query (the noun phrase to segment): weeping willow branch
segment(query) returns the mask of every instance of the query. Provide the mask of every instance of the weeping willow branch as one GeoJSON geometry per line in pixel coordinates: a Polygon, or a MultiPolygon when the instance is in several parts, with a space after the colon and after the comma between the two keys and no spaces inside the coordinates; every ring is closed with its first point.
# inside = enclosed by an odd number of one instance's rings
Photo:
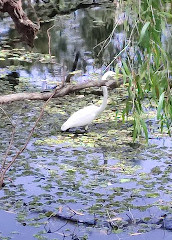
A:
{"type": "Polygon", "coordinates": [[[108,38],[101,42],[96,45],[93,49],[97,48],[98,46],[102,45],[100,50],[98,54],[97,55],[98,57],[103,50],[104,49],[109,45],[111,41],[115,31],[118,25],[118,22],[120,21],[117,21],[114,28],[113,29],[111,33],[108,37],[108,38]]]}
{"type": "Polygon", "coordinates": [[[134,26],[133,27],[133,28],[130,35],[128,40],[128,44],[120,51],[108,65],[105,69],[104,72],[107,70],[108,70],[108,69],[112,64],[118,57],[119,56],[128,48],[131,43],[131,39],[133,35],[135,29],[137,25],[137,21],[136,21],[134,26]]]}

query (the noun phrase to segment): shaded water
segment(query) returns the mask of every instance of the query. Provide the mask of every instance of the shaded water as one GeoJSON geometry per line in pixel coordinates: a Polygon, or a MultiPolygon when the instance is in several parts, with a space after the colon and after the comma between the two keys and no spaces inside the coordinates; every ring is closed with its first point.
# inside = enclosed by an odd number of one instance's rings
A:
{"type": "MultiPolygon", "coordinates": [[[[38,37],[35,41],[35,46],[32,54],[28,52],[24,53],[26,51],[21,43],[15,44],[16,34],[15,30],[10,28],[11,26],[8,18],[3,22],[1,23],[2,29],[1,44],[6,47],[7,50],[16,47],[15,56],[13,56],[13,51],[6,53],[7,55],[6,61],[1,61],[1,72],[4,66],[4,73],[10,71],[10,67],[6,69],[6,66],[13,65],[13,69],[19,73],[19,79],[27,81],[27,89],[28,87],[28,81],[37,86],[41,86],[47,84],[47,87],[54,85],[59,81],[61,81],[63,74],[71,72],[77,51],[80,55],[76,70],[81,70],[82,72],[75,80],[83,81],[88,80],[88,75],[92,73],[101,73],[104,68],[106,63],[112,60],[113,55],[109,54],[113,51],[116,52],[115,45],[110,44],[107,47],[107,53],[105,57],[101,54],[97,57],[100,47],[93,49],[96,45],[107,38],[113,29],[113,19],[115,12],[114,8],[106,7],[108,8],[96,8],[90,8],[82,10],[78,10],[68,15],[57,16],[54,23],[50,22],[42,26],[38,37]],[[45,54],[49,53],[47,30],[55,23],[55,25],[51,32],[51,54],[55,56],[56,64],[51,64],[49,59],[44,58],[44,55],[40,55],[37,53],[45,54]],[[14,39],[13,40],[10,47],[8,38],[14,39]],[[21,52],[26,56],[23,57],[19,56],[21,52]],[[17,48],[20,49],[17,53],[17,48]]],[[[119,42],[117,38],[116,44],[117,46],[119,42]]]]}
{"type": "MultiPolygon", "coordinates": [[[[158,224],[154,227],[149,220],[156,224],[162,214],[171,214],[171,195],[172,189],[171,176],[172,140],[167,136],[160,135],[154,119],[150,128],[150,137],[148,147],[142,139],[133,145],[131,134],[131,122],[124,124],[120,121],[114,122],[116,108],[121,109],[125,95],[122,89],[110,91],[109,104],[103,115],[91,125],[87,133],[60,133],[60,127],[70,113],[98,98],[91,93],[87,96],[67,96],[62,99],[54,99],[49,105],[25,152],[21,155],[15,164],[8,173],[5,186],[0,192],[0,239],[10,238],[18,240],[23,239],[89,239],[93,240],[98,238],[102,240],[121,239],[151,239],[155,236],[157,240],[171,239],[172,233],[159,228],[158,224]],[[53,213],[88,222],[98,219],[95,227],[54,217],[50,217],[53,213]],[[147,219],[147,224],[130,224],[124,227],[128,219],[147,219]],[[115,227],[111,228],[107,222],[113,219],[115,227]],[[79,214],[74,214],[71,209],[75,210],[79,214]]],[[[55,85],[54,76],[56,81],[60,81],[63,73],[62,66],[64,65],[67,72],[71,71],[76,52],[80,51],[80,57],[77,69],[81,70],[87,76],[78,76],[74,79],[81,82],[89,78],[88,74],[101,73],[106,66],[102,65],[110,62],[114,54],[122,49],[126,34],[121,30],[115,34],[113,43],[109,44],[104,54],[97,56],[98,50],[92,51],[93,47],[106,38],[113,29],[113,20],[116,9],[107,7],[108,8],[95,8],[77,11],[72,14],[58,17],[55,28],[51,31],[52,51],[57,63],[52,65],[47,55],[48,51],[47,36],[46,32],[50,25],[45,25],[38,36],[33,54],[24,54],[25,50],[17,50],[24,46],[20,43],[15,44],[16,50],[12,50],[8,38],[16,35],[15,30],[10,28],[11,23],[8,18],[5,25],[1,22],[3,39],[1,53],[1,82],[2,86],[9,81],[9,73],[17,71],[19,83],[10,90],[2,88],[3,92],[8,92],[14,90],[29,90],[36,86],[37,90],[46,82],[49,88],[55,85]],[[4,48],[8,52],[3,52],[4,48]]],[[[17,126],[14,145],[10,153],[9,160],[24,143],[30,130],[40,111],[42,103],[25,101],[2,106],[17,126]]],[[[5,116],[0,111],[0,153],[4,155],[11,132],[11,128],[5,116]]],[[[9,83],[8,87],[13,85],[9,83]]]]}

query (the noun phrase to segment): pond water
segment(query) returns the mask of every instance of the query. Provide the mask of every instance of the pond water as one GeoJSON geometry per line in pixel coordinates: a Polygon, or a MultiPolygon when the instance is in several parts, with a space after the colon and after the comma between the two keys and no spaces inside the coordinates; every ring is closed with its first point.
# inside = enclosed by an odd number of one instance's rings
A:
{"type": "MultiPolygon", "coordinates": [[[[103,114],[89,128],[89,132],[71,132],[61,133],[60,128],[62,124],[71,113],[93,101],[97,103],[102,97],[96,96],[90,91],[84,96],[84,90],[80,94],[67,96],[62,99],[53,99],[45,109],[45,113],[34,133],[32,138],[27,148],[8,172],[4,187],[0,192],[0,239],[30,240],[35,239],[64,239],[83,240],[87,239],[116,240],[134,239],[141,240],[156,238],[158,240],[167,240],[172,238],[172,231],[164,230],[158,222],[164,214],[171,215],[171,203],[172,183],[171,179],[172,141],[166,134],[160,134],[154,115],[149,116],[149,125],[150,137],[148,145],[141,139],[135,143],[132,142],[132,129],[130,120],[124,124],[120,119],[116,120],[116,110],[122,108],[126,93],[124,89],[109,90],[109,103],[103,114]],[[92,224],[96,221],[96,225],[92,224]]],[[[96,47],[100,42],[106,39],[114,28],[114,19],[117,9],[108,4],[103,7],[95,7],[76,11],[70,14],[56,17],[55,21],[43,25],[35,43],[35,47],[31,53],[21,42],[17,42],[17,35],[11,20],[7,17],[0,22],[1,33],[0,70],[0,76],[1,94],[19,91],[30,91],[51,88],[61,81],[64,72],[69,73],[72,69],[77,52],[80,54],[76,70],[82,70],[72,80],[82,82],[98,76],[105,70],[107,65],[123,47],[126,35],[121,26],[116,32],[113,39],[104,52],[100,52],[101,48],[96,47]],[[54,57],[52,63],[48,55],[48,44],[47,29],[55,23],[55,27],[51,30],[51,53],[54,57]]],[[[39,114],[44,103],[25,101],[7,104],[2,106],[16,126],[16,131],[13,145],[8,158],[8,162],[26,141],[28,134],[39,114]]],[[[5,115],[0,110],[0,147],[1,157],[5,154],[10,138],[12,129],[5,115]]],[[[121,13],[121,22],[125,17],[125,13],[121,13]]]]}

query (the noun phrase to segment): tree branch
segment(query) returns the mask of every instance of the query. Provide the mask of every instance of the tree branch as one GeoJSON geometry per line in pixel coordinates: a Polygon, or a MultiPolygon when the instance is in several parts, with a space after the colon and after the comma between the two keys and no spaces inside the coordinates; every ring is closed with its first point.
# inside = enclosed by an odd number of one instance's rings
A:
{"type": "MultiPolygon", "coordinates": [[[[7,165],[7,166],[4,167],[5,163],[5,162],[2,163],[2,165],[0,173],[0,190],[3,186],[3,184],[6,172],[7,172],[14,163],[18,157],[26,148],[29,142],[36,127],[42,117],[42,116],[44,112],[44,110],[46,106],[50,101],[55,94],[58,89],[55,89],[53,93],[52,91],[48,99],[44,104],[38,117],[35,123],[30,132],[26,141],[24,145],[16,154],[12,159],[7,165]]],[[[14,136],[12,136],[10,144],[10,148],[13,140],[13,138],[14,136]]],[[[7,150],[6,155],[8,154],[9,150],[7,150]]],[[[5,161],[7,159],[3,160],[5,161]]]]}
{"type": "MultiPolygon", "coordinates": [[[[78,85],[74,85],[70,84],[66,85],[60,89],[59,88],[53,96],[53,98],[62,97],[70,93],[72,93],[86,88],[95,87],[99,87],[103,85],[105,85],[111,88],[116,88],[120,86],[123,82],[124,81],[120,79],[118,80],[109,80],[104,81],[100,80],[101,81],[95,81],[89,82],[82,84],[78,85]]],[[[46,100],[51,96],[52,92],[44,92],[42,93],[37,92],[33,93],[19,93],[0,96],[0,104],[2,104],[15,101],[24,100],[46,100]]]]}
{"type": "Polygon", "coordinates": [[[22,37],[22,40],[26,42],[29,46],[33,47],[33,42],[37,32],[38,32],[39,28],[40,28],[39,23],[37,25],[32,22],[32,21],[28,19],[27,15],[25,13],[22,8],[22,4],[21,0],[0,0],[0,11],[4,12],[8,12],[9,16],[10,15],[14,22],[17,30],[22,37]]]}

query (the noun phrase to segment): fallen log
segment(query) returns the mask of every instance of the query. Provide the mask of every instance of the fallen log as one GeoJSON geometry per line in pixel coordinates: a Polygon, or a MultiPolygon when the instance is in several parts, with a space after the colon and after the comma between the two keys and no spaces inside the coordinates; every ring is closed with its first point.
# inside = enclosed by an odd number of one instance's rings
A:
{"type": "MultiPolygon", "coordinates": [[[[120,78],[119,80],[111,80],[101,81],[103,80],[97,81],[87,82],[87,83],[76,85],[69,84],[57,90],[53,98],[62,97],[70,93],[76,92],[77,91],[82,90],[86,88],[95,87],[99,87],[103,85],[105,85],[111,88],[116,88],[120,86],[123,82],[120,78]]],[[[52,92],[39,92],[29,93],[23,92],[25,93],[19,93],[11,94],[0,96],[0,104],[3,104],[15,101],[28,100],[46,100],[51,96],[52,92]]]]}

